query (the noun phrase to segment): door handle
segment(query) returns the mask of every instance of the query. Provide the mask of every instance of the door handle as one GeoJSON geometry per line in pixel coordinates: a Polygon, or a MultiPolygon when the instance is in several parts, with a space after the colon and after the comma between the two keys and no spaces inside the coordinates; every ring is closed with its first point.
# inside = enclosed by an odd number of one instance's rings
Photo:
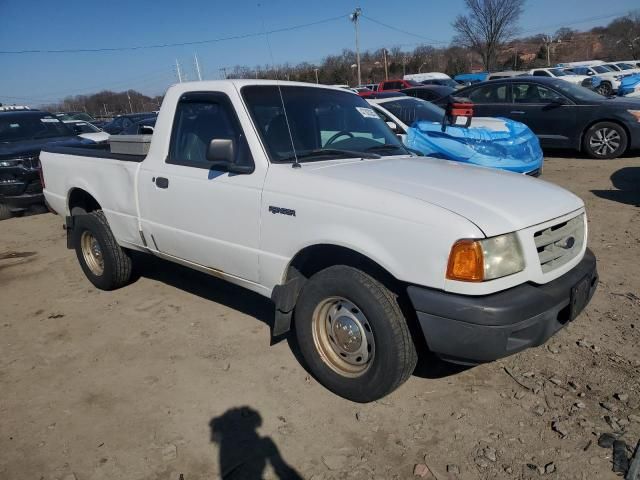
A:
{"type": "Polygon", "coordinates": [[[169,185],[169,181],[167,178],[163,177],[155,177],[154,180],[155,183],[158,188],[166,189],[169,185]]]}
{"type": "Polygon", "coordinates": [[[523,111],[511,111],[510,114],[525,114],[525,112],[523,111]]]}

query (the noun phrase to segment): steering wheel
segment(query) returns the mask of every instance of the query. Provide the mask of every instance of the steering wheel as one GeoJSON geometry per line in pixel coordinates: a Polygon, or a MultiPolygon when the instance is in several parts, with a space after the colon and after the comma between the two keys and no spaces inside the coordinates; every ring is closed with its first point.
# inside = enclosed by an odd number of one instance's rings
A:
{"type": "Polygon", "coordinates": [[[343,136],[347,136],[354,139],[354,135],[350,132],[346,131],[340,131],[335,134],[329,138],[325,145],[325,147],[331,144],[337,139],[343,136]]]}

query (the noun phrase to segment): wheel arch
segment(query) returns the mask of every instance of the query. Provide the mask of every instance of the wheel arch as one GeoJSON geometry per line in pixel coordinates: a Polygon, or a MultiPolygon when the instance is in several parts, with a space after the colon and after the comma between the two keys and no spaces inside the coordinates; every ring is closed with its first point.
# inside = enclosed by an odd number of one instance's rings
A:
{"type": "Polygon", "coordinates": [[[102,209],[100,204],[91,193],[79,187],[74,187],[69,191],[67,205],[70,216],[73,208],[78,207],[82,208],[87,213],[102,209]]]}
{"type": "Polygon", "coordinates": [[[413,334],[417,322],[409,321],[415,315],[406,291],[407,284],[396,277],[386,268],[378,262],[365,254],[344,246],[328,243],[321,243],[307,246],[298,251],[292,258],[284,272],[282,283],[274,287],[271,298],[275,304],[276,312],[273,332],[274,336],[282,335],[290,330],[293,315],[298,297],[308,279],[316,273],[331,266],[344,265],[359,269],[379,281],[395,295],[413,334]]]}

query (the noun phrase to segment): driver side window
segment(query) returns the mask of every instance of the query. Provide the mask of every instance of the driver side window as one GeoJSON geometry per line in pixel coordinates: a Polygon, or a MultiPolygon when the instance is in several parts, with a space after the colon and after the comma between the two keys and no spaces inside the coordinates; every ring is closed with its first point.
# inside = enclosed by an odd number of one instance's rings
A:
{"type": "Polygon", "coordinates": [[[551,103],[563,97],[554,91],[547,88],[541,85],[530,83],[518,83],[513,85],[513,99],[514,103],[529,104],[546,104],[551,103]]]}

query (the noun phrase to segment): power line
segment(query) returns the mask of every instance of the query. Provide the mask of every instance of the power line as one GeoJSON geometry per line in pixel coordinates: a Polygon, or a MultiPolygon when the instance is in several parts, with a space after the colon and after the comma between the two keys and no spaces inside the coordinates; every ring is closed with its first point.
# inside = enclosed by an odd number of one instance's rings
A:
{"type": "Polygon", "coordinates": [[[122,51],[131,51],[147,49],[154,49],[174,47],[198,45],[263,36],[267,34],[281,33],[331,22],[346,18],[345,14],[320,20],[272,30],[267,32],[261,32],[241,34],[213,39],[183,42],[123,47],[99,48],[65,49],[50,50],[46,49],[18,50],[10,51],[4,50],[0,50],[0,54],[23,54],[46,53],[92,53],[122,51]]]}
{"type": "Polygon", "coordinates": [[[565,22],[529,28],[520,32],[520,33],[524,33],[539,32],[549,28],[560,27],[571,25],[573,25],[595,21],[626,15],[629,11],[624,11],[611,14],[603,15],[596,16],[570,22],[565,22]]]}
{"type": "Polygon", "coordinates": [[[407,31],[403,29],[393,26],[370,17],[365,15],[361,15],[364,19],[400,33],[415,37],[420,38],[434,44],[447,44],[451,42],[445,41],[436,40],[426,37],[422,35],[407,31]]]}

